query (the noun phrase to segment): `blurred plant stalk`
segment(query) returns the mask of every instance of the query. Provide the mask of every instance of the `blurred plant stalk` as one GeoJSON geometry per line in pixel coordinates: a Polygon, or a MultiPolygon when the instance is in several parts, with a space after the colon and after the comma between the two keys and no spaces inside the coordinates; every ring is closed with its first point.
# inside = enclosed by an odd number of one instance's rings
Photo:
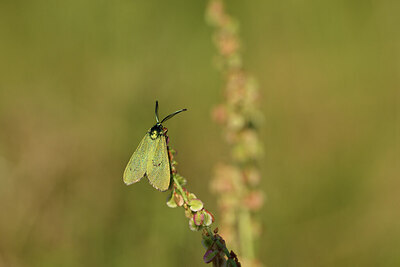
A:
{"type": "Polygon", "coordinates": [[[260,224],[254,217],[263,204],[263,193],[259,190],[260,173],[257,163],[262,151],[258,131],[262,116],[258,107],[259,93],[255,80],[244,71],[242,65],[242,56],[240,52],[240,44],[237,25],[231,17],[226,13],[223,0],[210,0],[207,9],[206,17],[207,21],[214,29],[214,42],[218,50],[218,65],[225,80],[224,97],[224,102],[215,107],[212,113],[213,119],[223,127],[224,137],[230,148],[231,163],[218,163],[215,169],[215,174],[210,186],[212,191],[217,194],[221,220],[221,233],[234,250],[239,252],[239,256],[244,266],[262,266],[257,259],[255,248],[256,239],[260,234],[260,224]]]}

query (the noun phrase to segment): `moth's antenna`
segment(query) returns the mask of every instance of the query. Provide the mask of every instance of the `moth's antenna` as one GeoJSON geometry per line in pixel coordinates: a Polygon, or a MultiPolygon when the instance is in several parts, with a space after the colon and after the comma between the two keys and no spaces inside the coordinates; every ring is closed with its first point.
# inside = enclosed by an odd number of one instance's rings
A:
{"type": "Polygon", "coordinates": [[[187,109],[182,109],[180,110],[179,110],[165,117],[161,122],[162,123],[167,120],[171,118],[177,114],[184,111],[187,111],[187,109]]]}
{"type": "Polygon", "coordinates": [[[155,112],[156,119],[157,123],[159,123],[158,112],[158,101],[156,101],[155,112]]]}

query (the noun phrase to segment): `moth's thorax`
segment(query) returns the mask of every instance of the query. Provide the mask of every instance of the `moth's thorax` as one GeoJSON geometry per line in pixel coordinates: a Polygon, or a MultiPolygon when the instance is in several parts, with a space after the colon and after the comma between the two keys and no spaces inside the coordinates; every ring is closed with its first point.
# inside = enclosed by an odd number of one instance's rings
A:
{"type": "Polygon", "coordinates": [[[160,136],[163,135],[163,125],[162,127],[161,123],[158,123],[152,127],[149,132],[149,134],[150,138],[154,140],[160,136]]]}

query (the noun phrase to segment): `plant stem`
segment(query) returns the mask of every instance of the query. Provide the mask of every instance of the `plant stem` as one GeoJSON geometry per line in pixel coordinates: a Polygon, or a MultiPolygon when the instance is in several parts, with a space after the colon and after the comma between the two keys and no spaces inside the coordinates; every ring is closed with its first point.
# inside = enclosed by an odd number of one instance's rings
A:
{"type": "Polygon", "coordinates": [[[239,236],[241,243],[240,250],[243,256],[247,259],[251,261],[255,259],[254,245],[253,235],[249,234],[247,233],[249,233],[248,229],[251,229],[251,218],[250,213],[247,209],[243,209],[240,211],[238,224],[239,232],[239,236]]]}
{"type": "Polygon", "coordinates": [[[173,174],[173,180],[175,185],[181,194],[185,202],[187,203],[188,201],[186,194],[185,194],[183,189],[182,187],[176,178],[175,174],[174,176],[173,174]]]}
{"type": "MultiPolygon", "coordinates": [[[[166,204],[170,207],[183,207],[185,210],[185,215],[189,220],[189,228],[194,231],[203,230],[203,244],[207,250],[203,258],[206,263],[212,262],[214,267],[225,265],[225,266],[240,267],[240,264],[236,255],[233,251],[229,252],[227,248],[224,240],[221,236],[217,234],[218,230],[216,229],[212,232],[211,225],[214,220],[214,216],[207,210],[203,206],[203,202],[185,188],[182,186],[186,183],[186,179],[179,175],[176,167],[177,163],[174,159],[175,151],[167,145],[169,159],[172,178],[173,183],[171,195],[166,204]]],[[[169,143],[169,139],[167,135],[167,128],[164,129],[164,134],[169,143]]]]}

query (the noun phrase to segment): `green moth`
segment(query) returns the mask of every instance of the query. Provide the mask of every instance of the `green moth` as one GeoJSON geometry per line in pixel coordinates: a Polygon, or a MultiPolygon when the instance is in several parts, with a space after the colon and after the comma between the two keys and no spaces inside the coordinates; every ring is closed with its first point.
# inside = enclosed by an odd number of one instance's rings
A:
{"type": "Polygon", "coordinates": [[[162,123],[179,113],[188,110],[186,109],[181,109],[167,116],[159,122],[158,115],[158,101],[156,101],[155,114],[157,123],[151,128],[149,130],[144,137],[130,159],[125,169],[123,177],[125,184],[129,185],[140,181],[142,177],[146,176],[152,186],[161,191],[165,191],[169,188],[170,180],[170,166],[167,148],[165,133],[162,123]]]}

